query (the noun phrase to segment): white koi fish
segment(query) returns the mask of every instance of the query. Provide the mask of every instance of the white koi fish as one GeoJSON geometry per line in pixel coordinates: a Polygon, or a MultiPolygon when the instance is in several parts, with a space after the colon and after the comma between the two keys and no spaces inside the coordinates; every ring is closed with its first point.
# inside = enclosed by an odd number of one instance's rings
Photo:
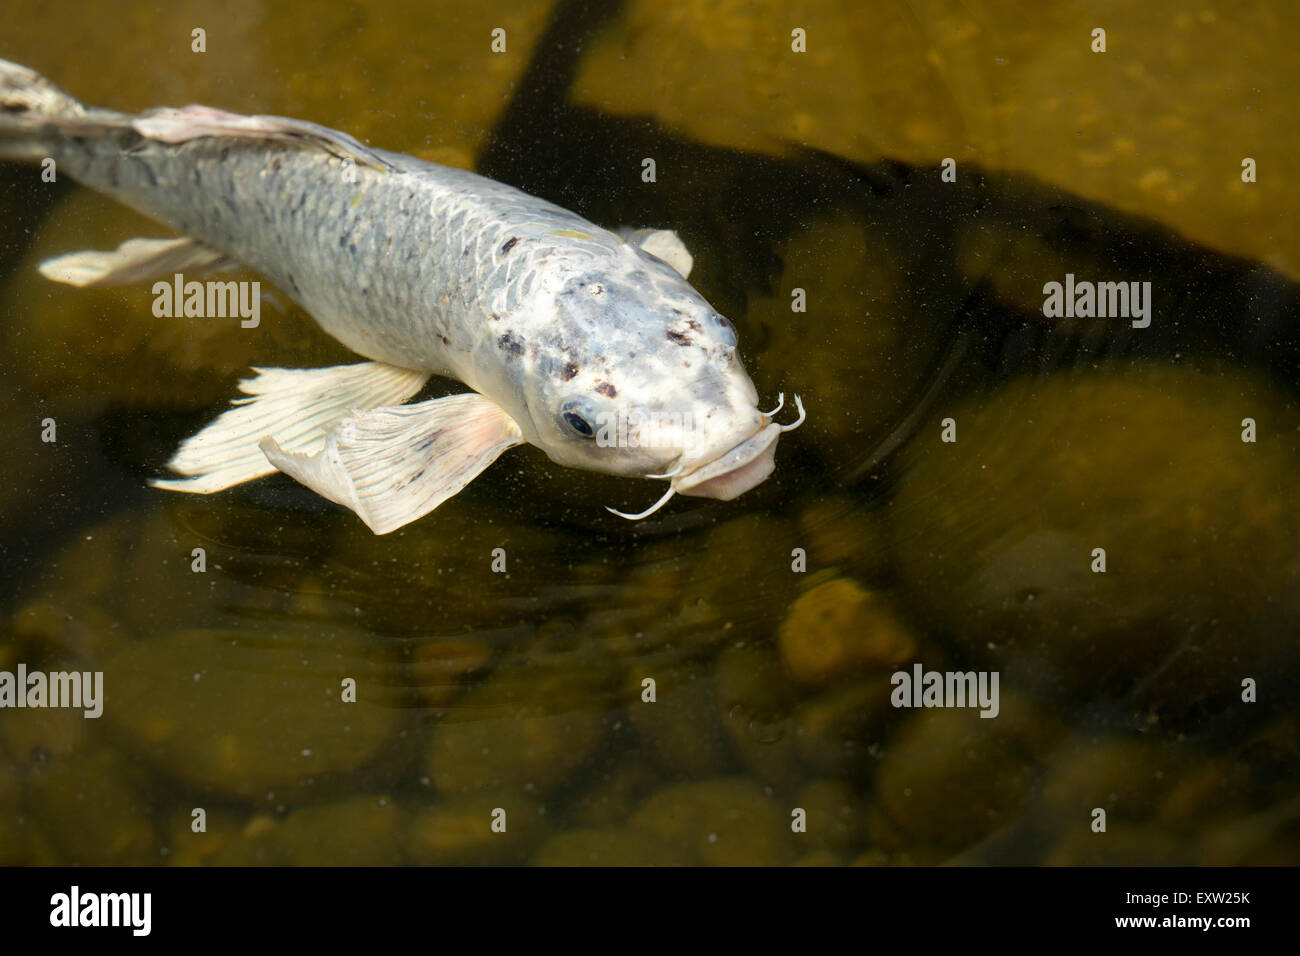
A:
{"type": "Polygon", "coordinates": [[[151,481],[158,488],[209,494],[280,470],[355,513],[378,535],[403,527],[453,496],[510,446],[528,442],[565,466],[668,481],[667,491],[652,508],[625,518],[643,519],[678,494],[730,500],[771,475],[778,436],[805,420],[801,402],[796,422],[782,426],[758,409],[756,390],[738,358],[735,330],[686,281],[692,257],[669,230],[611,233],[562,208],[475,174],[368,147],[343,133],[300,120],[231,114],[199,105],[132,115],[86,107],[27,68],[0,60],[0,157],[36,162],[53,157],[60,171],[179,231],[182,238],[129,240],[111,252],[74,252],[40,264],[46,277],[80,286],[106,286],[243,265],[262,272],[311,314],[324,330],[371,362],[321,369],[256,368],[232,407],[182,445],[168,466],[181,477],[151,481]],[[433,374],[458,379],[474,391],[405,405],[433,374]]]}

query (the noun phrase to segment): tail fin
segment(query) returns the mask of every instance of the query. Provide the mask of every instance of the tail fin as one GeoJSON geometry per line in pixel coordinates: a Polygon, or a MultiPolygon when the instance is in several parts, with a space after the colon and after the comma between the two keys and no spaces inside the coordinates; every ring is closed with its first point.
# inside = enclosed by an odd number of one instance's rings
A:
{"type": "Polygon", "coordinates": [[[129,118],[112,111],[89,109],[34,71],[21,65],[0,59],[0,159],[37,160],[47,155],[51,147],[64,132],[83,132],[110,127],[119,127],[129,122],[129,118]]]}

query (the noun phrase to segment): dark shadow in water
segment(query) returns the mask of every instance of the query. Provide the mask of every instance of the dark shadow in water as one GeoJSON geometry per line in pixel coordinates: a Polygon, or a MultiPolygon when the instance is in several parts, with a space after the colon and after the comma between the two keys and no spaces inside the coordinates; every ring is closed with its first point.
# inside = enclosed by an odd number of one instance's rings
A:
{"type": "MultiPolygon", "coordinates": [[[[0,559],[6,572],[0,580],[0,604],[7,603],[23,588],[29,577],[45,570],[50,552],[66,540],[68,532],[143,495],[138,483],[100,449],[95,432],[83,423],[56,418],[58,441],[49,445],[38,440],[44,418],[51,413],[49,405],[33,392],[17,369],[22,341],[8,335],[14,321],[12,296],[0,303],[0,377],[4,382],[6,404],[16,411],[16,420],[31,430],[4,436],[7,446],[0,470],[0,481],[14,487],[23,482],[23,507],[10,510],[0,544],[0,559]],[[28,469],[24,456],[36,455],[48,459],[46,468],[28,469]],[[34,472],[42,477],[37,483],[29,479],[34,472]]],[[[0,232],[0,283],[8,283],[23,262],[45,217],[68,192],[78,187],[66,178],[44,183],[39,166],[0,162],[0,214],[5,226],[0,232]]]]}
{"type": "MultiPolygon", "coordinates": [[[[676,135],[650,119],[616,117],[569,103],[568,94],[586,42],[616,15],[611,5],[563,1],[478,161],[478,171],[578,212],[601,225],[675,228],[697,258],[692,283],[740,326],[742,353],[762,350],[763,330],[744,318],[749,297],[771,294],[783,267],[774,250],[796,231],[831,212],[848,213],[900,261],[899,321],[924,325],[931,354],[910,365],[926,368],[895,421],[865,422],[861,458],[849,463],[823,460],[791,483],[806,490],[878,481],[857,491],[871,499],[890,491],[889,460],[939,402],[959,392],[983,389],[1016,375],[1038,375],[1136,360],[1201,368],[1248,367],[1264,370],[1295,395],[1300,367],[1300,286],[1262,263],[1208,249],[1147,218],[1112,208],[1022,174],[982,170],[963,163],[956,183],[942,182],[939,169],[888,161],[858,163],[792,144],[787,156],[774,157],[709,146],[676,135]],[[1045,319],[1043,283],[1064,282],[1069,271],[1079,280],[1151,284],[1151,325],[1135,329],[1128,318],[1045,319]],[[658,183],[641,182],[644,157],[656,160],[658,183]]],[[[628,536],[677,532],[708,520],[705,512],[691,511],[646,523],[628,536]]],[[[848,352],[860,347],[860,327],[846,323],[825,333],[848,352]]],[[[1125,725],[1128,701],[1115,701],[1094,719],[1101,725],[1125,725]]],[[[791,458],[787,470],[820,454],[805,432],[782,440],[809,450],[791,458]]],[[[761,510],[766,500],[759,489],[748,498],[750,510],[761,510]]]]}
{"type": "MultiPolygon", "coordinates": [[[[863,165],[793,145],[787,158],[707,146],[674,135],[651,120],[614,117],[569,103],[567,96],[586,42],[616,15],[621,5],[569,0],[561,4],[478,162],[480,172],[567,207],[601,224],[675,228],[697,257],[692,282],[742,327],[742,351],[762,348],[761,332],[743,322],[748,295],[770,292],[782,266],[772,248],[799,227],[830,211],[849,212],[900,257],[905,277],[901,300],[908,320],[924,322],[938,348],[899,421],[872,423],[862,460],[831,475],[838,482],[860,479],[903,441],[918,412],[949,386],[967,388],[1018,374],[1135,359],[1264,367],[1294,389],[1300,359],[1300,287],[1265,265],[1206,249],[1149,220],[1082,198],[1022,174],[982,171],[963,164],[957,184],[941,182],[938,169],[886,161],[863,165]],[[1155,318],[1141,330],[1120,319],[1087,319],[1049,323],[1041,313],[1042,299],[1011,301],[998,295],[998,285],[1020,277],[1022,288],[1065,279],[1066,270],[1092,281],[1151,282],[1155,318]],[[974,271],[961,265],[961,251],[977,240],[985,250],[974,271]],[[656,160],[658,183],[640,181],[644,157],[656,160]]],[[[854,348],[854,328],[829,330],[854,348]]]]}

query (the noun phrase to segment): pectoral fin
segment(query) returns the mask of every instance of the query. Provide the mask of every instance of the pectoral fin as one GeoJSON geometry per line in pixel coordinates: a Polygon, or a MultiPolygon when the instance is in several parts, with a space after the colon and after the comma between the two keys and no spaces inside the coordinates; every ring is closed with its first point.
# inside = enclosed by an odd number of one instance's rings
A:
{"type": "Polygon", "coordinates": [[[232,407],[195,435],[186,440],[168,464],[171,469],[190,478],[151,480],[150,485],[170,490],[209,494],[275,471],[258,445],[264,438],[273,437],[286,451],[311,455],[325,448],[325,434],[354,411],[399,403],[419,391],[429,374],[377,362],[366,363],[315,369],[256,368],[257,377],[240,381],[239,388],[250,397],[233,400],[232,407]]]}
{"type": "Polygon", "coordinates": [[[668,264],[684,278],[688,278],[693,266],[693,257],[684,244],[674,231],[666,229],[637,229],[625,228],[618,230],[618,234],[626,241],[640,248],[668,264]]]}
{"type": "Polygon", "coordinates": [[[407,405],[377,408],[347,418],[327,434],[323,450],[313,455],[288,453],[271,437],[260,444],[270,463],[323,496],[354,511],[377,534],[385,534],[418,519],[461,490],[506,449],[524,441],[517,423],[492,401],[473,392],[407,405]]]}
{"type": "Polygon", "coordinates": [[[188,272],[192,275],[207,274],[239,265],[219,251],[192,239],[181,237],[170,239],[129,239],[111,251],[88,250],[64,254],[41,262],[38,267],[42,275],[51,280],[79,287],[107,287],[171,276],[177,272],[188,272]]]}

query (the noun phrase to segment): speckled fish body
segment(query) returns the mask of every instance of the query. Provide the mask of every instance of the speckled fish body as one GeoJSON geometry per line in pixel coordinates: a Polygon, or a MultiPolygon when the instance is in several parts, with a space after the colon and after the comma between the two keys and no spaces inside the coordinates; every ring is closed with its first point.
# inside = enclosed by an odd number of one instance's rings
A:
{"type": "MultiPolygon", "coordinates": [[[[728,498],[765,479],[780,428],[757,409],[757,394],[738,357],[734,330],[673,267],[644,249],[558,206],[469,172],[363,146],[345,135],[298,121],[236,116],[200,107],[127,115],[85,108],[22,67],[0,66],[0,103],[8,102],[8,119],[0,122],[0,156],[54,158],[59,171],[164,223],[216,254],[264,273],[346,346],[384,366],[458,378],[492,403],[511,423],[494,425],[493,442],[521,439],[540,447],[559,463],[617,474],[667,477],[678,492],[728,498]],[[618,441],[597,441],[601,423],[619,422],[618,441]]],[[[320,433],[294,450],[310,455],[323,451],[323,436],[340,421],[322,412],[314,421],[320,433]]],[[[357,442],[391,434],[387,419],[381,431],[342,435],[357,442]]],[[[347,473],[357,452],[342,451],[337,466],[347,473]]],[[[192,487],[179,490],[217,490],[211,481],[192,487]]]]}

